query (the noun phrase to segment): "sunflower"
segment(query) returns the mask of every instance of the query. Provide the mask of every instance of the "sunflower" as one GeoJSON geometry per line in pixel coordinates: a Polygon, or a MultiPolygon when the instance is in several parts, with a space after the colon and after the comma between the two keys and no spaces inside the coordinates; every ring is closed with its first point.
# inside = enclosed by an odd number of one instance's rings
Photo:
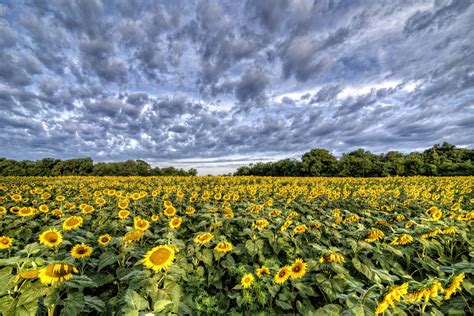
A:
{"type": "Polygon", "coordinates": [[[59,195],[54,199],[59,202],[63,202],[65,199],[65,197],[61,195],[59,195]]]}
{"type": "Polygon", "coordinates": [[[52,214],[54,217],[61,218],[63,215],[64,217],[64,213],[63,211],[58,209],[54,209],[52,212],[52,214]]]}
{"type": "Polygon", "coordinates": [[[465,275],[465,274],[463,271],[462,273],[454,277],[451,283],[445,290],[445,294],[444,299],[446,300],[450,299],[450,298],[457,290],[461,289],[461,283],[463,282],[465,275]]]}
{"type": "Polygon", "coordinates": [[[165,245],[160,245],[155,247],[147,252],[142,260],[143,264],[147,267],[155,271],[166,270],[172,263],[175,257],[175,252],[173,248],[169,246],[165,245]]]}
{"type": "Polygon", "coordinates": [[[330,252],[325,254],[320,258],[319,262],[322,263],[341,263],[345,262],[345,258],[340,254],[336,253],[332,253],[330,252]]]}
{"type": "Polygon", "coordinates": [[[22,207],[17,214],[19,216],[24,217],[31,216],[35,214],[34,209],[30,207],[22,207]]]}
{"type": "Polygon", "coordinates": [[[11,196],[12,197],[10,198],[16,202],[20,202],[22,200],[22,196],[18,194],[15,194],[11,196]]]}
{"type": "Polygon", "coordinates": [[[148,229],[150,225],[148,221],[139,217],[135,217],[134,220],[134,227],[137,231],[138,230],[144,231],[148,229]]]}
{"type": "Polygon", "coordinates": [[[290,220],[286,220],[282,226],[280,227],[280,231],[282,231],[282,232],[286,230],[292,223],[292,221],[290,220]]]}
{"type": "Polygon", "coordinates": [[[5,215],[7,213],[7,209],[5,207],[1,206],[0,207],[0,215],[5,215]]]}
{"type": "Polygon", "coordinates": [[[202,245],[207,243],[213,238],[213,234],[206,232],[204,233],[202,233],[196,236],[194,240],[195,243],[200,244],[202,245]]]}
{"type": "Polygon", "coordinates": [[[11,247],[12,245],[13,239],[7,236],[0,236],[0,249],[7,249],[11,247]]]}
{"type": "Polygon", "coordinates": [[[181,226],[182,220],[182,218],[180,217],[176,217],[172,218],[169,222],[169,227],[172,229],[177,229],[181,226]]]}
{"type": "Polygon", "coordinates": [[[263,229],[269,225],[269,222],[265,219],[258,219],[252,224],[253,228],[263,229]]]}
{"type": "Polygon", "coordinates": [[[186,213],[187,215],[191,215],[195,213],[195,211],[196,211],[194,207],[188,206],[186,209],[186,213]]]}
{"type": "Polygon", "coordinates": [[[62,282],[69,280],[73,278],[73,273],[78,273],[78,270],[73,266],[67,263],[63,263],[52,263],[45,267],[40,270],[38,275],[40,282],[46,285],[62,282]]]}
{"type": "Polygon", "coordinates": [[[43,213],[47,213],[49,211],[49,207],[47,205],[43,204],[38,207],[39,211],[43,213]]]}
{"type": "Polygon", "coordinates": [[[173,206],[172,202],[168,201],[164,201],[163,206],[164,204],[165,209],[166,208],[173,206]]]}
{"type": "Polygon", "coordinates": [[[303,277],[305,275],[306,271],[307,263],[304,263],[302,259],[298,258],[300,259],[296,259],[290,268],[290,275],[292,279],[299,279],[303,277]]]}
{"type": "Polygon", "coordinates": [[[120,210],[118,213],[118,217],[123,220],[124,219],[125,219],[129,216],[130,212],[127,210],[120,210]]]}
{"type": "Polygon", "coordinates": [[[100,197],[96,199],[95,202],[97,205],[102,206],[106,204],[106,200],[104,198],[100,197]]]}
{"type": "Polygon", "coordinates": [[[74,258],[79,259],[85,258],[90,256],[93,250],[93,248],[87,244],[81,243],[82,244],[77,244],[72,248],[71,253],[71,254],[74,258]]]}
{"type": "Polygon", "coordinates": [[[155,214],[151,216],[151,221],[155,222],[158,221],[159,217],[159,216],[155,214]]]}
{"type": "Polygon", "coordinates": [[[367,235],[365,241],[368,242],[372,242],[376,241],[380,239],[384,236],[384,234],[381,230],[377,229],[372,229],[367,235]]]}
{"type": "Polygon", "coordinates": [[[143,231],[139,230],[136,230],[126,233],[124,237],[123,236],[123,241],[128,242],[139,240],[143,237],[144,233],[143,231]]]}
{"type": "Polygon", "coordinates": [[[85,214],[88,214],[94,211],[94,207],[90,205],[86,205],[82,208],[82,212],[85,214]]]}
{"type": "Polygon", "coordinates": [[[216,251],[220,253],[226,253],[232,251],[233,247],[231,243],[226,241],[222,241],[218,243],[214,249],[216,251]]]}
{"type": "Polygon", "coordinates": [[[40,269],[35,269],[33,270],[28,270],[18,273],[17,278],[18,279],[33,279],[38,277],[40,269]]]}
{"type": "Polygon", "coordinates": [[[54,229],[49,229],[42,233],[39,238],[40,243],[42,243],[47,246],[50,247],[56,247],[60,245],[62,241],[62,236],[60,232],[58,230],[54,229]]]}
{"type": "Polygon", "coordinates": [[[393,241],[390,243],[393,245],[405,245],[413,242],[413,237],[407,234],[403,234],[403,235],[395,237],[393,241]]]}
{"type": "Polygon", "coordinates": [[[295,234],[299,234],[303,233],[307,230],[307,226],[304,224],[297,226],[294,228],[294,232],[295,234]]]}
{"type": "Polygon", "coordinates": [[[233,218],[234,216],[234,215],[233,211],[229,208],[225,208],[224,211],[224,216],[229,218],[233,218]]]}
{"type": "Polygon", "coordinates": [[[291,273],[291,269],[289,266],[285,266],[281,268],[280,268],[273,278],[274,282],[278,284],[282,284],[290,277],[291,273]]]}
{"type": "Polygon", "coordinates": [[[101,246],[105,246],[109,244],[112,239],[112,238],[109,234],[105,234],[100,236],[99,235],[97,242],[98,240],[98,242],[101,246]]]}
{"type": "Polygon", "coordinates": [[[256,271],[256,275],[259,277],[263,277],[265,275],[270,275],[270,271],[268,267],[264,265],[262,265],[260,269],[259,267],[256,271]]]}
{"type": "Polygon", "coordinates": [[[242,277],[241,282],[241,286],[244,288],[249,288],[253,283],[255,279],[253,275],[251,274],[246,274],[242,277]]]}
{"type": "Polygon", "coordinates": [[[118,207],[121,209],[127,209],[129,205],[129,200],[127,199],[122,199],[124,200],[120,200],[118,203],[118,207]]]}
{"type": "Polygon", "coordinates": [[[62,226],[63,230],[72,230],[77,228],[81,226],[83,222],[83,218],[79,216],[72,216],[70,217],[69,217],[64,221],[62,226]]]}
{"type": "Polygon", "coordinates": [[[176,214],[176,210],[173,206],[169,206],[168,208],[167,206],[164,212],[164,214],[168,217],[172,217],[176,214]]]}

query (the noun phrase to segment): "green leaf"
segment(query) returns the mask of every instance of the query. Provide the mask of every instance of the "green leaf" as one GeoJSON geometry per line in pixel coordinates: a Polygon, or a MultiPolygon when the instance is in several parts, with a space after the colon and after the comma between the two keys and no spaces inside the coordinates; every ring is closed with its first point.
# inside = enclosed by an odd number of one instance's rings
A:
{"type": "Polygon", "coordinates": [[[100,256],[99,261],[98,267],[98,271],[100,271],[104,268],[113,264],[116,262],[117,262],[117,255],[114,254],[110,252],[105,252],[100,256]]]}
{"type": "Polygon", "coordinates": [[[97,287],[97,284],[92,280],[88,277],[84,275],[76,275],[70,280],[65,282],[65,286],[78,289],[88,288],[93,287],[91,288],[97,287]]]}
{"type": "Polygon", "coordinates": [[[82,311],[84,306],[85,301],[84,296],[82,292],[69,292],[66,299],[62,303],[64,307],[61,311],[61,315],[68,316],[73,316],[81,314],[82,311]]]}
{"type": "Polygon", "coordinates": [[[280,307],[284,310],[287,310],[292,309],[291,303],[290,305],[288,302],[280,300],[277,300],[276,303],[276,305],[280,307]]]}
{"type": "Polygon", "coordinates": [[[209,248],[208,250],[207,248],[203,250],[202,257],[203,262],[208,266],[210,266],[212,265],[213,257],[213,253],[209,248]]]}
{"type": "Polygon", "coordinates": [[[101,313],[105,311],[106,305],[102,300],[97,297],[93,296],[84,296],[84,301],[86,309],[85,312],[92,312],[92,310],[94,310],[101,313]]]}
{"type": "Polygon", "coordinates": [[[2,285],[0,288],[0,295],[3,295],[7,293],[10,288],[10,283],[13,281],[14,277],[11,273],[12,271],[12,267],[6,267],[0,270],[0,284],[2,285]]]}
{"type": "Polygon", "coordinates": [[[156,301],[153,306],[153,311],[155,312],[159,312],[163,311],[166,307],[167,306],[173,302],[170,300],[165,299],[161,299],[161,300],[156,301]]]}
{"type": "Polygon", "coordinates": [[[124,299],[127,305],[125,308],[126,311],[140,311],[145,309],[148,308],[148,303],[146,299],[140,296],[137,292],[133,290],[127,289],[124,299]]]}
{"type": "Polygon", "coordinates": [[[315,314],[313,315],[318,316],[339,316],[341,312],[342,308],[340,305],[334,304],[328,304],[316,310],[315,314]]]}
{"type": "Polygon", "coordinates": [[[23,305],[27,305],[33,302],[37,304],[39,298],[46,295],[50,292],[50,288],[47,287],[38,282],[33,282],[35,283],[27,282],[22,289],[21,294],[18,298],[17,308],[23,305]]]}

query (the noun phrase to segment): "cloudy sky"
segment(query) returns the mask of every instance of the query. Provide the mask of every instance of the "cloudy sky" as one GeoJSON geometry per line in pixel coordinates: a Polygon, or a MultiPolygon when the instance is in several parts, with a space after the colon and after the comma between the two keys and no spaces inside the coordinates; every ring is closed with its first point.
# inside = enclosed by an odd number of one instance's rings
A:
{"type": "Polygon", "coordinates": [[[289,157],[297,158],[313,147],[327,148],[337,155],[360,147],[378,153],[395,149],[405,152],[422,149],[443,141],[466,147],[474,147],[474,0],[432,1],[325,0],[169,1],[62,0],[58,1],[0,0],[0,157],[19,159],[90,157],[97,161],[143,159],[155,166],[197,167],[200,174],[228,172],[243,164],[289,157]]]}

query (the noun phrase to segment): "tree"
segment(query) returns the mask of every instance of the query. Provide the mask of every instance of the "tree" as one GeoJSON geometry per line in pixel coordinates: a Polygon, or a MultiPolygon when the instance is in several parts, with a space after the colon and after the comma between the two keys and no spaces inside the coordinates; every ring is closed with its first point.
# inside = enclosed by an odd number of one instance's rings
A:
{"type": "Polygon", "coordinates": [[[337,160],[328,150],[324,149],[317,148],[305,153],[302,157],[302,169],[305,175],[312,176],[330,176],[335,175],[337,168],[337,160]]]}

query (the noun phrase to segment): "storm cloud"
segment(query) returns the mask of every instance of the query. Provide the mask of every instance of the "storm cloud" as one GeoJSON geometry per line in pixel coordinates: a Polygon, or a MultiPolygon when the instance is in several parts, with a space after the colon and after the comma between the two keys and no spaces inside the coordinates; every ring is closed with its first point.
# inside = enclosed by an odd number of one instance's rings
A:
{"type": "Polygon", "coordinates": [[[288,0],[268,1],[117,1],[45,1],[19,0],[0,3],[0,156],[16,159],[90,157],[97,161],[144,159],[155,165],[197,166],[201,173],[223,173],[249,162],[297,157],[314,147],[327,148],[337,155],[360,147],[378,153],[394,149],[405,152],[423,149],[444,141],[460,146],[473,148],[474,116],[474,6],[471,0],[369,1],[288,0]]]}

